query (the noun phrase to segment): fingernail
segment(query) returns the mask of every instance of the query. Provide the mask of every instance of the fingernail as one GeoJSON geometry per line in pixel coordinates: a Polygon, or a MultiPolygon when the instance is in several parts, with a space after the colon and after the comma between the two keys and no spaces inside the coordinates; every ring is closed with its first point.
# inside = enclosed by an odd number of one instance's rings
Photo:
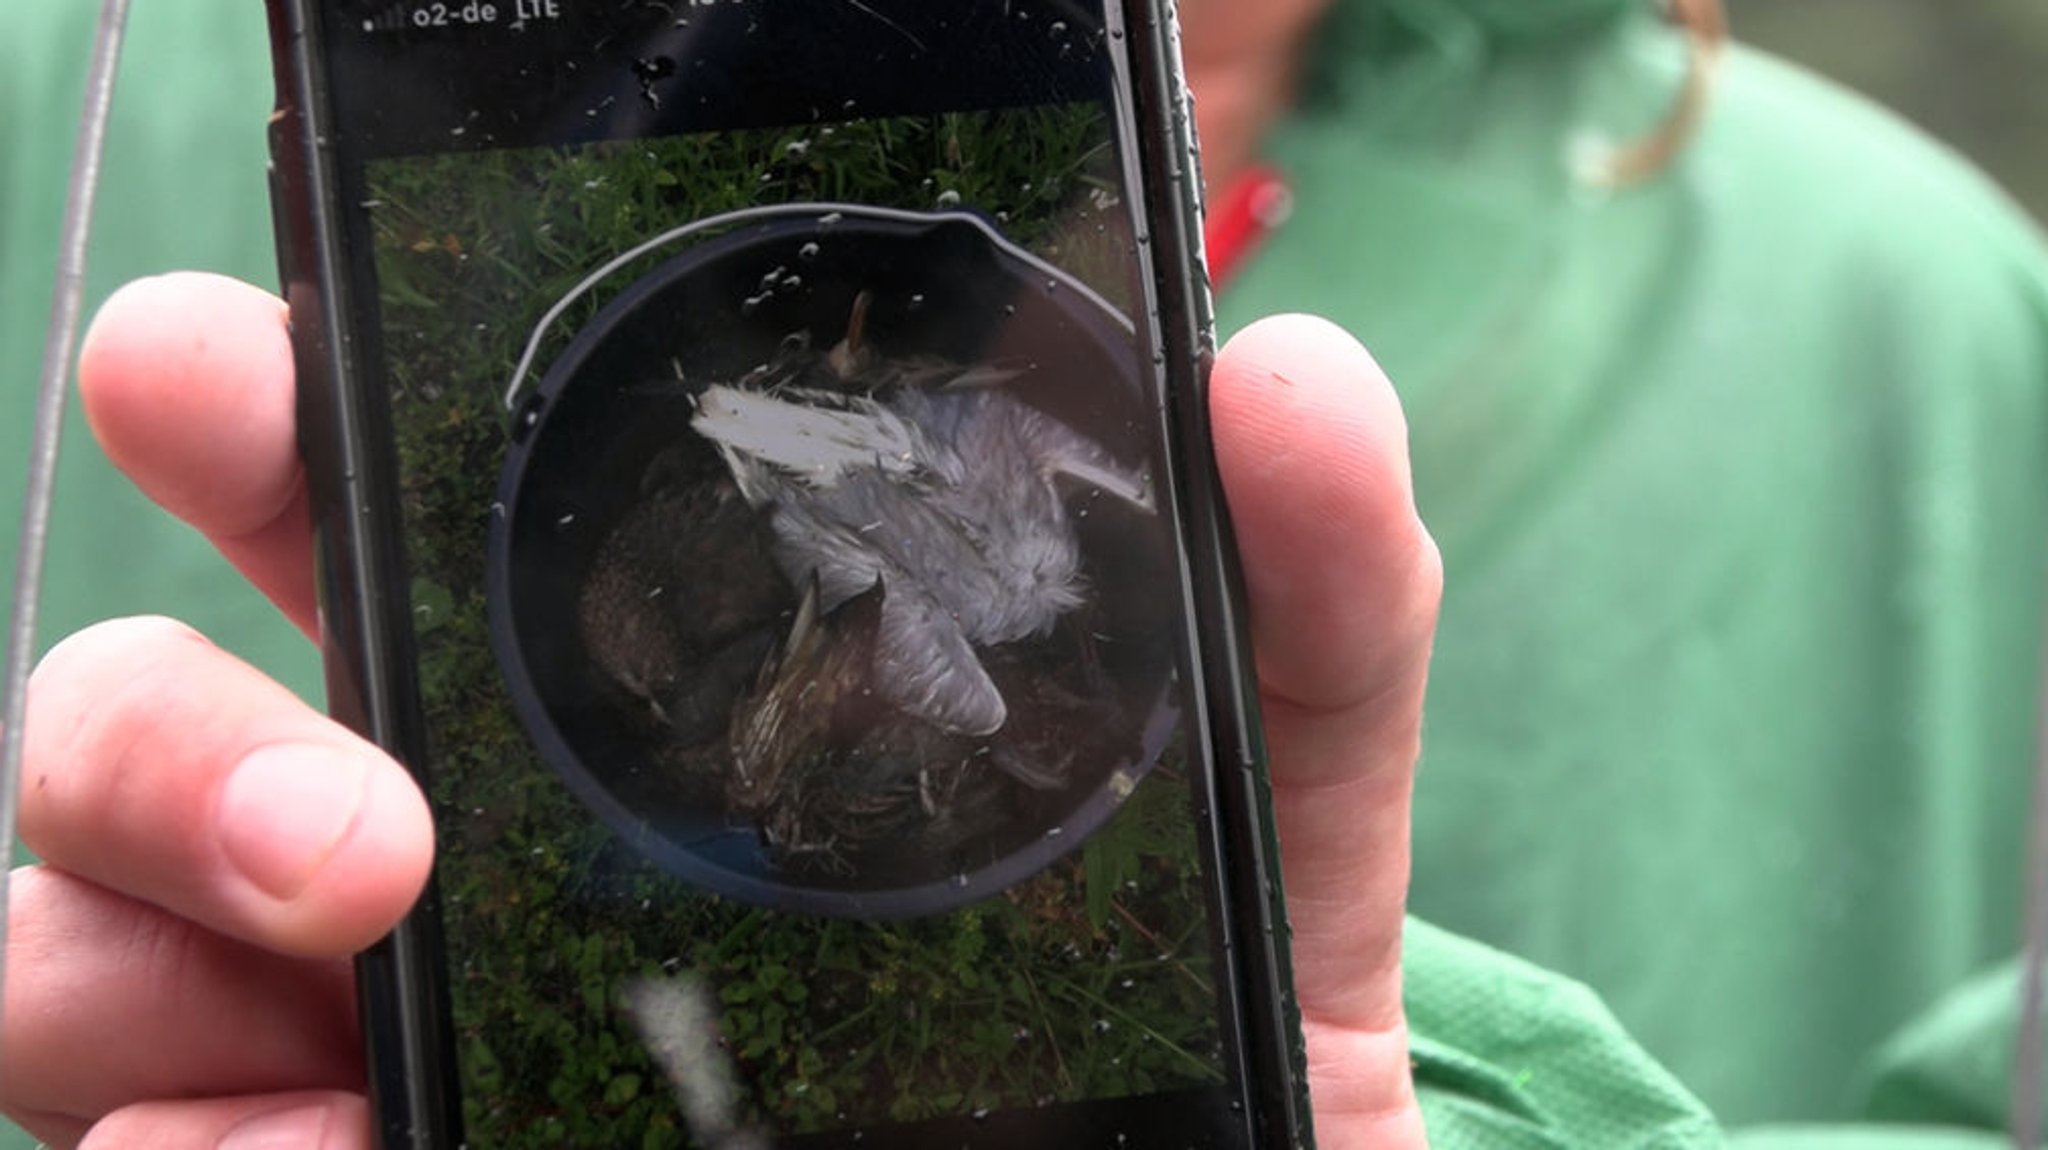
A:
{"type": "Polygon", "coordinates": [[[355,823],[365,801],[370,768],[361,758],[336,748],[302,743],[263,747],[245,758],[234,770],[224,786],[218,810],[218,835],[227,858],[250,882],[274,898],[286,901],[302,893],[355,823]]]}
{"type": "Polygon", "coordinates": [[[244,1120],[228,1131],[218,1144],[218,1150],[314,1150],[323,1145],[331,1114],[328,1107],[316,1104],[258,1115],[244,1120]]]}

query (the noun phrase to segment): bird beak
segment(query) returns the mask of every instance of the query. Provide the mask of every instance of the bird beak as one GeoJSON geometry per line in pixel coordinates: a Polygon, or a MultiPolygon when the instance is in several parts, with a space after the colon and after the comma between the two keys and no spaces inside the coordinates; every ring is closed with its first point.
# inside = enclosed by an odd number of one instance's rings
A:
{"type": "Polygon", "coordinates": [[[872,299],[872,293],[863,289],[855,298],[844,339],[828,353],[827,360],[834,373],[843,380],[849,378],[859,370],[865,359],[865,326],[872,299]]]}

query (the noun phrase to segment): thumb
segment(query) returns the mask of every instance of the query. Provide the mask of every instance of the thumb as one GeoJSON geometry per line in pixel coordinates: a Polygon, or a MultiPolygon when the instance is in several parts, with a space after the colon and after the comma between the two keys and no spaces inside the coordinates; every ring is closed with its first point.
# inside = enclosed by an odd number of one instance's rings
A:
{"type": "Polygon", "coordinates": [[[1295,981],[1309,1039],[1319,1129],[1332,1136],[1347,1122],[1412,1119],[1399,980],[1400,939],[1409,867],[1409,808],[1429,656],[1443,581],[1438,553],[1415,511],[1404,420],[1391,386],[1369,354],[1340,328],[1308,317],[1281,317],[1248,328],[1219,355],[1210,393],[1218,460],[1244,565],[1294,948],[1295,981]]]}

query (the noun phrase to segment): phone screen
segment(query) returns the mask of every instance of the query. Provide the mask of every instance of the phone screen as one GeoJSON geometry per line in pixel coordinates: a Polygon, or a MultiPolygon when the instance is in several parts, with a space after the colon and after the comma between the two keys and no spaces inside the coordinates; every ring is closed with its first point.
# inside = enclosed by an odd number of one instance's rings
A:
{"type": "Polygon", "coordinates": [[[412,754],[436,809],[443,981],[468,1145],[483,1148],[823,1145],[1249,1146],[1240,994],[1233,981],[1169,413],[1120,19],[1099,4],[1034,0],[929,5],[853,0],[708,0],[656,3],[333,3],[323,25],[371,420],[389,439],[421,739],[412,754]]]}

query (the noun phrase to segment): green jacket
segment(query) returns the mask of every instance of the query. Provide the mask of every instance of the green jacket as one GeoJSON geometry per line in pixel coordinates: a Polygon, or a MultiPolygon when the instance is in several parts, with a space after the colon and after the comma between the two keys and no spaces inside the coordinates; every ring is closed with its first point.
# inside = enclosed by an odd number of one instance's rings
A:
{"type": "Polygon", "coordinates": [[[2003,1040],[1979,1029],[1972,1104],[1919,1113],[1897,1108],[1896,1031],[2015,950],[2048,499],[2048,280],[2039,238],[2011,205],[1953,158],[1862,103],[1778,63],[1735,52],[1702,133],[1667,172],[1642,189],[1609,193],[1574,177],[1571,159],[1590,140],[1629,140],[1655,126],[1674,100],[1685,65],[1681,39],[1626,0],[1389,2],[1342,7],[1304,110],[1270,148],[1297,191],[1298,212],[1223,301],[1231,323],[1273,310],[1316,309],[1359,332],[1398,382],[1411,420],[1421,510],[1446,552],[1447,586],[1417,801],[1414,912],[1595,987],[1625,1027],[1731,1126],[1884,1116],[1996,1123],[2003,1110],[2003,1040]]]}
{"type": "MultiPolygon", "coordinates": [[[[2048,370],[2048,265],[2019,215],[1951,158],[1855,101],[1771,62],[1737,53],[1703,135],[1651,186],[1612,194],[1574,182],[1568,158],[1589,138],[1629,139],[1663,115],[1683,69],[1679,40],[1625,0],[1340,0],[1302,110],[1271,144],[1299,206],[1222,302],[1230,324],[1279,308],[1327,313],[1365,337],[1401,384],[1411,416],[1422,505],[1450,570],[1418,810],[1415,911],[1486,946],[1413,923],[1406,965],[1417,1074],[1435,1144],[1450,1147],[1713,1146],[1724,1140],[1702,1097],[1732,1126],[1778,1123],[1743,1146],[1983,1146],[2000,1117],[2011,1022],[2010,971],[1989,971],[2011,953],[2038,623],[2048,370]],[[1893,1133],[1784,1127],[1869,1117],[1900,1124],[1893,1133]]],[[[130,277],[186,265],[274,281],[262,173],[268,78],[261,6],[239,0],[137,6],[95,248],[94,295],[130,277]]],[[[312,653],[190,533],[139,503],[74,426],[61,489],[47,635],[108,615],[155,610],[185,616],[307,693],[317,692],[312,653]]],[[[0,57],[0,369],[20,410],[34,372],[92,7],[62,0],[18,0],[0,57]]],[[[26,419],[0,422],[0,459],[21,459],[26,419]]]]}

